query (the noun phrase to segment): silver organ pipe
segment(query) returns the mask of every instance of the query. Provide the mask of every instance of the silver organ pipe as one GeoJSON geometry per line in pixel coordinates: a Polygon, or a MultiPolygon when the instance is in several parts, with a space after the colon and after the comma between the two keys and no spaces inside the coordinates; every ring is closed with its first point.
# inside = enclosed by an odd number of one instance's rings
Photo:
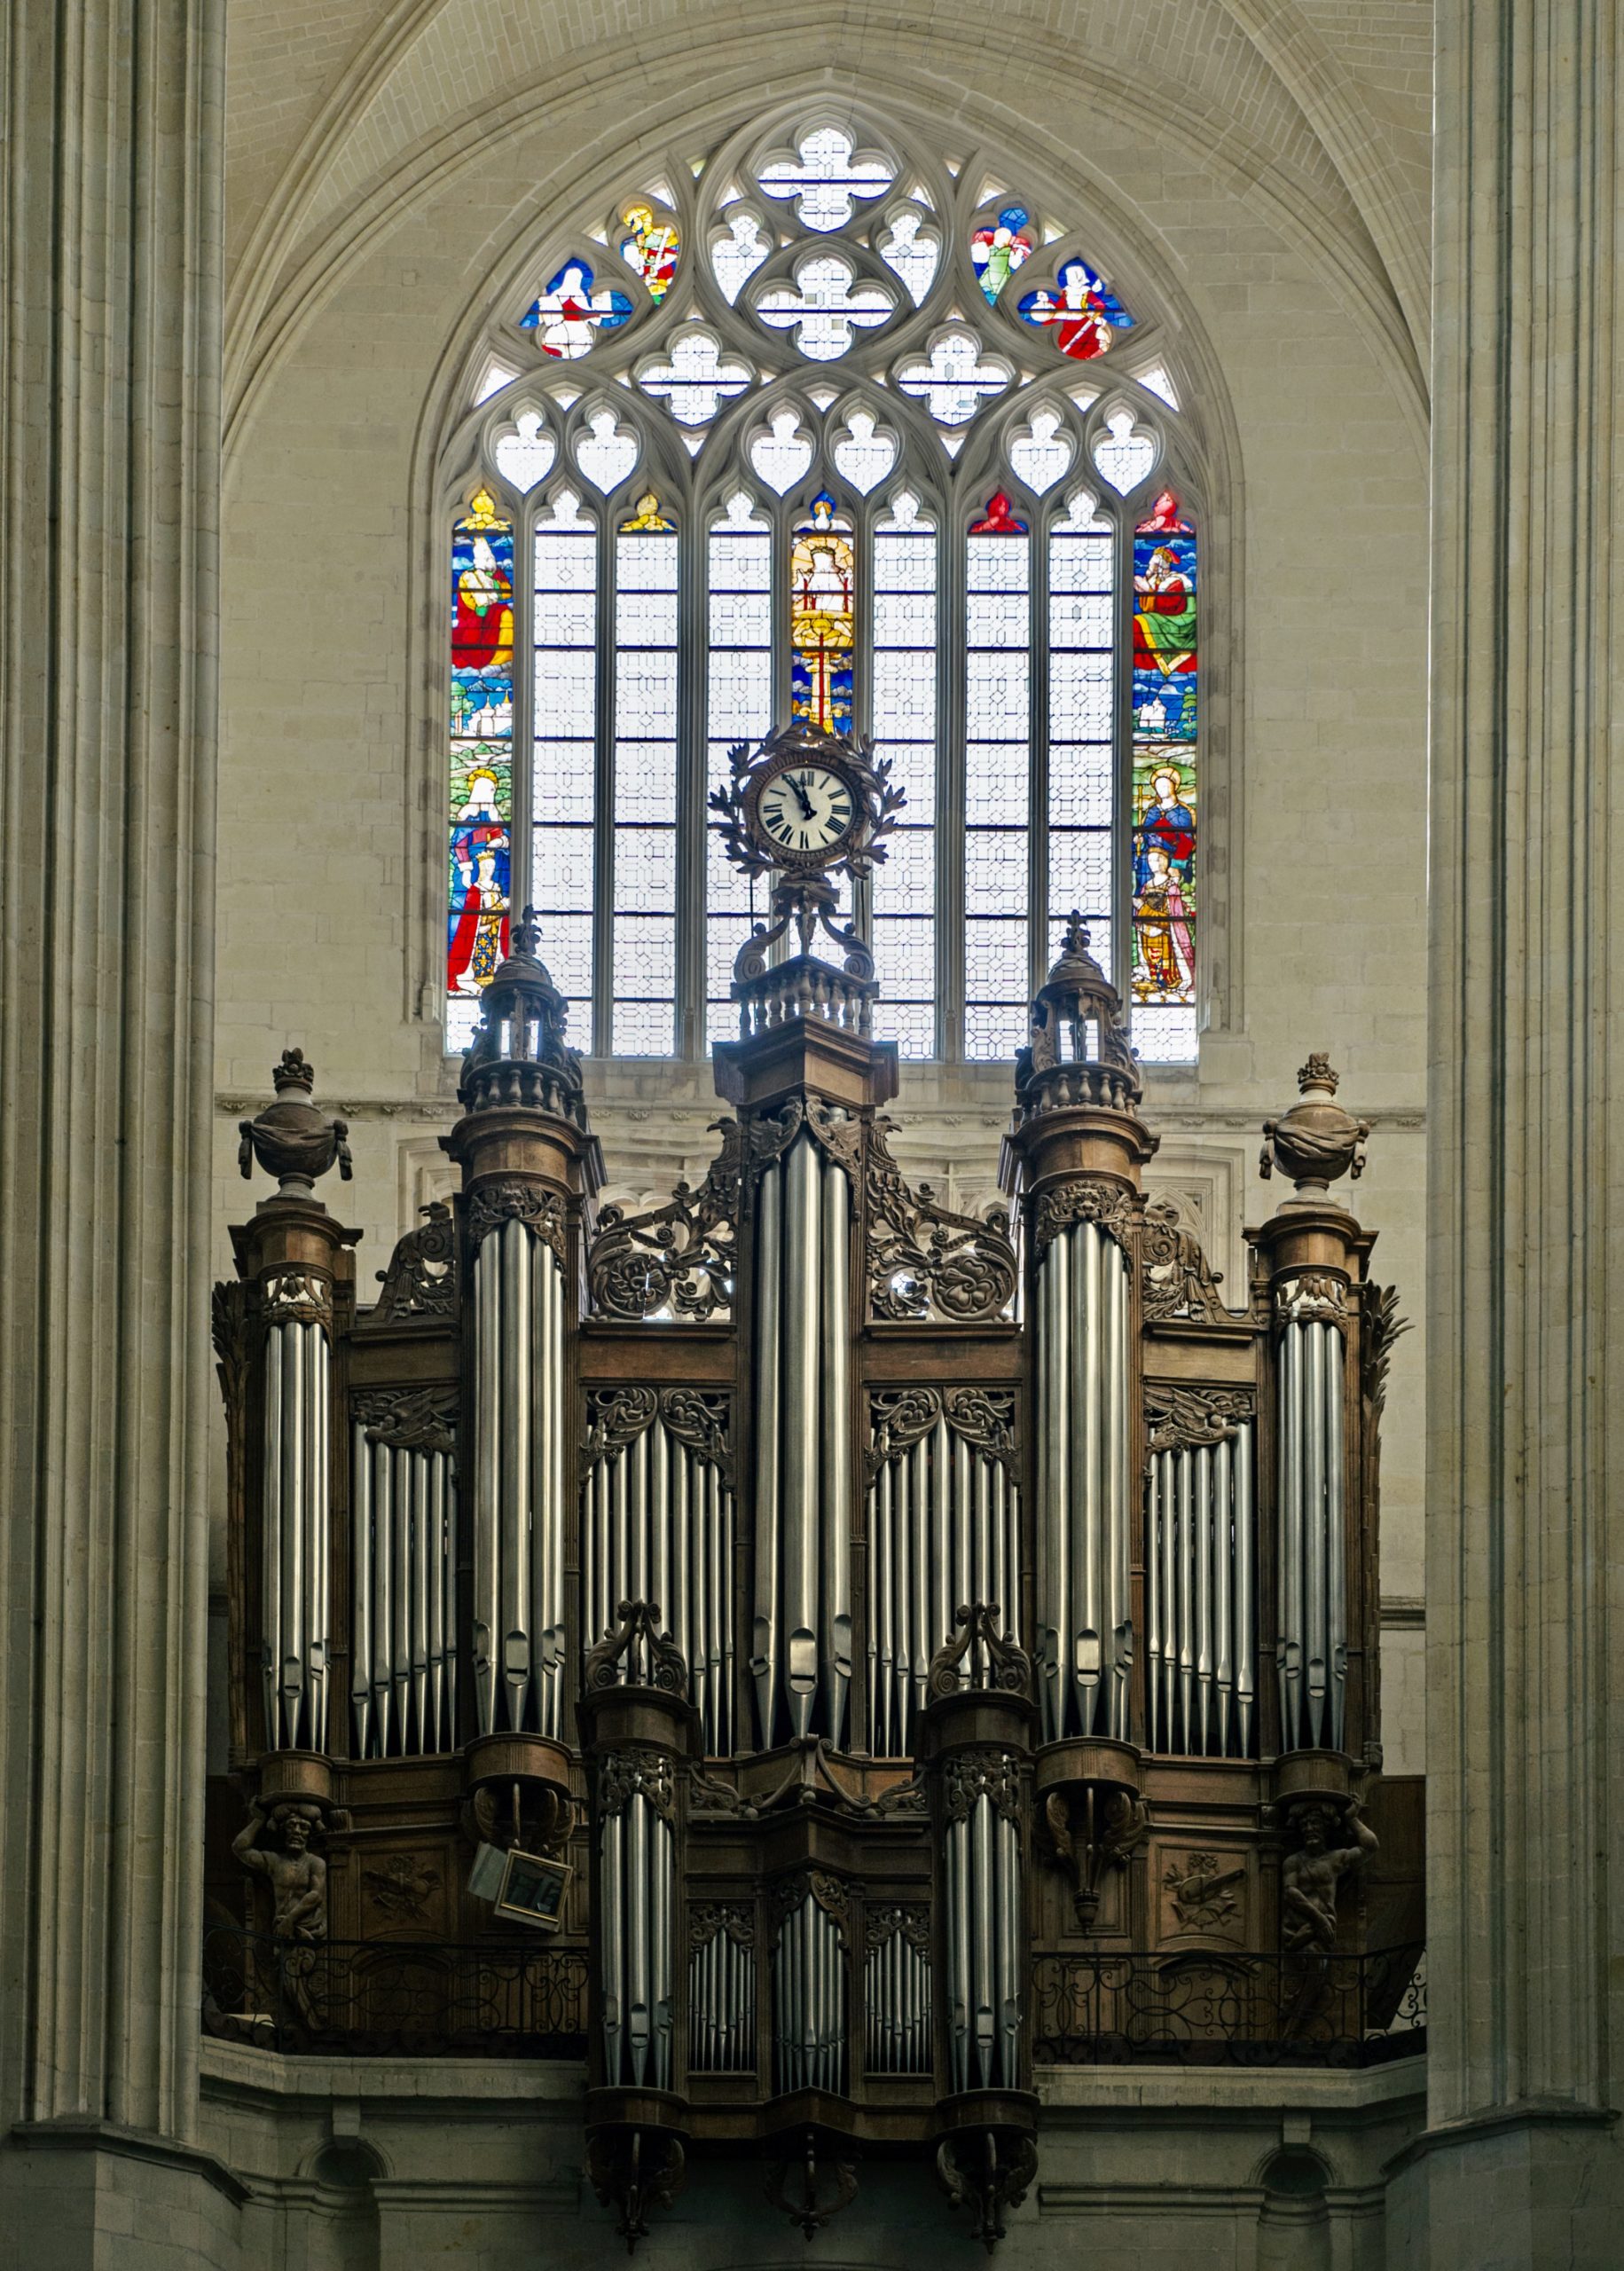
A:
{"type": "Polygon", "coordinates": [[[943,1866],[948,1960],[952,1967],[946,2000],[952,2087],[956,2091],[1019,2087],[1022,2013],[1025,1992],[1022,1955],[1023,1885],[1019,1834],[1007,1807],[989,1788],[970,1787],[958,1804],[950,1801],[943,1866]]]}
{"type": "Polygon", "coordinates": [[[1039,1478],[1037,1648],[1045,1740],[1093,1734],[1126,1741],[1134,1642],[1130,1588],[1131,1540],[1127,1403],[1130,1371],[1126,1261],[1113,1238],[1092,1222],[1077,1222],[1057,1232],[1043,1254],[1038,1285],[1039,1478]]]}
{"type": "Polygon", "coordinates": [[[352,1730],[357,1756],[365,1757],[435,1754],[456,1745],[457,1591],[456,1469],[450,1448],[388,1441],[388,1421],[357,1416],[351,1424],[351,1452],[352,1730]]]}
{"type": "Polygon", "coordinates": [[[818,2088],[839,2094],[846,2092],[848,2013],[844,1953],[839,1926],[808,1888],[799,1904],[784,1915],[774,1941],[772,1958],[773,2088],[780,2094],[804,2088],[818,2088]]]}
{"type": "Polygon", "coordinates": [[[664,2089],[671,2086],[672,2039],[671,1922],[675,1881],[675,1850],[671,1824],[647,1790],[635,1787],[619,1809],[606,1814],[600,1826],[600,1896],[604,1911],[600,1943],[600,1992],[606,2083],[664,2089]]]}
{"type": "Polygon", "coordinates": [[[871,2074],[929,2075],[933,2070],[930,1965],[926,1955],[900,1921],[867,1953],[865,1968],[865,2067],[871,2074]]]}
{"type": "Polygon", "coordinates": [[[583,1602],[588,1646],[614,1629],[620,1602],[648,1599],[660,1609],[661,1623],[683,1652],[708,1754],[722,1755],[733,1748],[732,1697],[734,1662],[732,1532],[734,1497],[714,1458],[668,1427],[651,1389],[637,1389],[629,1397],[646,1400],[636,1410],[616,1391],[605,1391],[593,1402],[594,1426],[607,1435],[606,1445],[589,1464],[583,1489],[583,1602]],[[614,1442],[618,1408],[639,1426],[630,1440],[614,1442]]]}
{"type": "Polygon", "coordinates": [[[557,1739],[561,1731],[563,1709],[564,1283],[552,1246],[521,1219],[510,1215],[482,1239],[474,1261],[475,1443],[472,1496],[475,1682],[479,1732],[528,1731],[557,1739]]]}
{"type": "Polygon", "coordinates": [[[756,1283],[756,1584],[751,1668],[757,1696],[758,1739],[763,1747],[812,1733],[843,1740],[851,1672],[850,1184],[843,1169],[804,1134],[762,1173],[757,1198],[756,1283]]]}
{"type": "Polygon", "coordinates": [[[754,1949],[741,1945],[725,1920],[714,1922],[711,1931],[690,1954],[688,2063],[690,2071],[752,2072],[756,2063],[756,1985],[754,1949]]]}
{"type": "Polygon", "coordinates": [[[331,1494],[329,1474],[332,1379],[329,1342],[323,1324],[305,1316],[270,1323],[263,1344],[263,1450],[261,1473],[261,1599],[266,1748],[325,1749],[327,1726],[326,1681],[330,1644],[331,1494]]]}
{"type": "Polygon", "coordinates": [[[1279,1470],[1278,1623],[1277,1665],[1283,1749],[1344,1746],[1347,1646],[1345,1510],[1344,1344],[1338,1327],[1321,1316],[1287,1316],[1277,1344],[1279,1470]]]}
{"type": "Polygon", "coordinates": [[[1236,1757],[1253,1756],[1255,1733],[1256,1518],[1252,1495],[1253,1424],[1248,1418],[1216,1443],[1180,1444],[1151,1452],[1147,1483],[1146,1577],[1147,1686],[1149,1748],[1165,1754],[1236,1757]]]}
{"type": "Polygon", "coordinates": [[[872,1476],[867,1498],[870,1681],[867,1710],[867,1748],[878,1756],[912,1756],[916,1745],[930,1660],[952,1637],[958,1607],[985,1601],[999,1605],[1002,1635],[1019,1640],[1018,1495],[1000,1458],[969,1441],[941,1414],[911,1444],[885,1455],[886,1422],[876,1416],[873,1430],[881,1462],[872,1476]]]}

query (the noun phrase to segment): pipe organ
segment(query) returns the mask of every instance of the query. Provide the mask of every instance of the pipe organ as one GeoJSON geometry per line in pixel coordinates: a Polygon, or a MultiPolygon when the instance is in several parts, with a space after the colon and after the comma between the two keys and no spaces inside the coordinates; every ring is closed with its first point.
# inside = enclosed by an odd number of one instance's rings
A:
{"type": "MultiPolygon", "coordinates": [[[[552,1870],[562,1898],[534,1913],[585,1984],[564,2034],[586,2063],[589,2168],[630,2240],[710,2156],[762,2153],[773,2195],[809,2233],[849,2198],[854,2151],[929,2154],[972,2232],[992,2243],[1031,2181],[1040,2133],[1033,2070],[1065,2028],[1078,1958],[1116,1954],[1162,1978],[1193,1961],[1309,1966],[1363,1945],[1357,1870],[1323,1898],[1305,1868],[1335,1824],[1382,1817],[1375,1594],[1377,1433],[1394,1306],[1366,1271],[1372,1239],[1331,1193],[1364,1138],[1317,1056],[1264,1152],[1291,1193],[1248,1238],[1249,1279],[1227,1303],[1196,1238],[1142,1180],[1155,1149],[1122,1010],[1074,918],[1033,1010],[1001,1162],[1008,1213],[961,1215],[901,1176],[887,1143],[896,1053],[872,1037],[873,966],[805,876],[738,962],[739,1037],[716,1049],[722,1140],[705,1183],[639,1214],[606,1203],[582,1070],[528,914],[488,989],[446,1146],[461,1189],[400,1241],[369,1304],[358,1298],[355,1238],[315,1196],[315,1177],[348,1153],[294,1053],[243,1145],[279,1183],[234,1238],[239,1277],[216,1296],[230,1455],[233,1788],[216,1786],[216,1807],[303,1817],[326,1862],[322,1938],[365,1980],[378,1952],[500,1950],[515,1932],[514,1866],[552,1870]],[[501,1913],[472,1887],[476,1851],[506,1857],[501,1913]]],[[[773,765],[846,764],[861,790],[883,780],[851,746],[800,729],[773,765]]],[[[1309,1988],[1248,2003],[1277,2045],[1309,1988]]]]}

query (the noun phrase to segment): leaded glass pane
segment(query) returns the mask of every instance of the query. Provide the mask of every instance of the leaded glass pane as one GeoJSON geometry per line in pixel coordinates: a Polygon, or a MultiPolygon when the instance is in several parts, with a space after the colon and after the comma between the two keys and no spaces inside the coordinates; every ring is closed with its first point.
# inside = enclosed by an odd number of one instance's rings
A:
{"type": "Polygon", "coordinates": [[[1029,906],[1031,539],[1000,492],[966,539],[966,644],[965,673],[967,823],[964,846],[966,1055],[974,1057],[1011,1054],[1025,1030],[1029,984],[1028,910],[1029,906]]]}
{"type": "Polygon", "coordinates": [[[616,1054],[667,1055],[675,1048],[677,893],[675,848],[678,695],[677,610],[679,547],[676,531],[661,516],[653,496],[642,499],[637,522],[622,530],[616,542],[615,781],[612,878],[614,992],[611,1044],[616,1054]]]}
{"type": "MultiPolygon", "coordinates": [[[[754,742],[769,730],[772,714],[772,537],[749,497],[741,493],[730,502],[726,522],[714,526],[708,538],[707,611],[709,632],[707,709],[708,786],[721,787],[731,778],[727,750],[735,742],[754,742]]],[[[749,886],[722,851],[719,830],[713,825],[707,829],[706,1027],[708,1041],[730,1037],[736,1029],[736,1014],[730,995],[734,959],[749,933],[749,886]]]]}
{"type": "Polygon", "coordinates": [[[872,885],[873,943],[882,994],[876,1010],[876,1031],[910,1057],[936,1054],[936,1000],[937,596],[938,561],[935,532],[920,530],[913,513],[899,525],[894,517],[881,522],[874,538],[873,721],[875,738],[892,762],[892,778],[906,795],[887,860],[876,867],[872,885]]]}
{"type": "Polygon", "coordinates": [[[1134,535],[1133,793],[1133,1022],[1136,1043],[1147,1057],[1184,1057],[1195,1053],[1197,753],[1197,564],[1196,535],[1172,492],[1164,491],[1134,535]]]}
{"type": "Polygon", "coordinates": [[[532,773],[531,897],[541,916],[545,958],[556,983],[572,1004],[572,1024],[577,1045],[589,1047],[593,959],[592,939],[597,727],[596,671],[598,532],[577,515],[574,498],[560,499],[553,523],[538,526],[533,544],[533,698],[537,727],[532,773]]]}
{"type": "Polygon", "coordinates": [[[513,794],[514,532],[512,523],[498,515],[490,492],[481,490],[454,528],[452,541],[449,796],[449,896],[447,930],[448,1035],[465,1046],[478,1018],[477,997],[508,949],[513,794]]]}

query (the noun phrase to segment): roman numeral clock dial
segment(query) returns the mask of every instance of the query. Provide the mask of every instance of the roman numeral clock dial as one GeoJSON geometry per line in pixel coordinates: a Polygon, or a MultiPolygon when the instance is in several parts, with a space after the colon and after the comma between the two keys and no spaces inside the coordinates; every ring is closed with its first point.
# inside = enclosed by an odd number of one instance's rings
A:
{"type": "Polygon", "coordinates": [[[763,830],[774,845],[790,853],[825,854],[849,835],[857,812],[851,791],[841,776],[824,766],[806,764],[777,773],[764,789],[758,806],[763,830]]]}

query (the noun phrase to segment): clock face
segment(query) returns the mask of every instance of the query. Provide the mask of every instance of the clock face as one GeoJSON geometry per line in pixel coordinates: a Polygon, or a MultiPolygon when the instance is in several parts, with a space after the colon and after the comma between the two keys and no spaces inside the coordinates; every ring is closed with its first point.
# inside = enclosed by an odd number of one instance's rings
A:
{"type": "Polygon", "coordinates": [[[795,763],[774,774],[761,789],[757,802],[757,818],[762,833],[775,849],[791,856],[814,860],[829,853],[851,834],[857,817],[857,805],[850,785],[839,773],[812,761],[795,763]]]}

